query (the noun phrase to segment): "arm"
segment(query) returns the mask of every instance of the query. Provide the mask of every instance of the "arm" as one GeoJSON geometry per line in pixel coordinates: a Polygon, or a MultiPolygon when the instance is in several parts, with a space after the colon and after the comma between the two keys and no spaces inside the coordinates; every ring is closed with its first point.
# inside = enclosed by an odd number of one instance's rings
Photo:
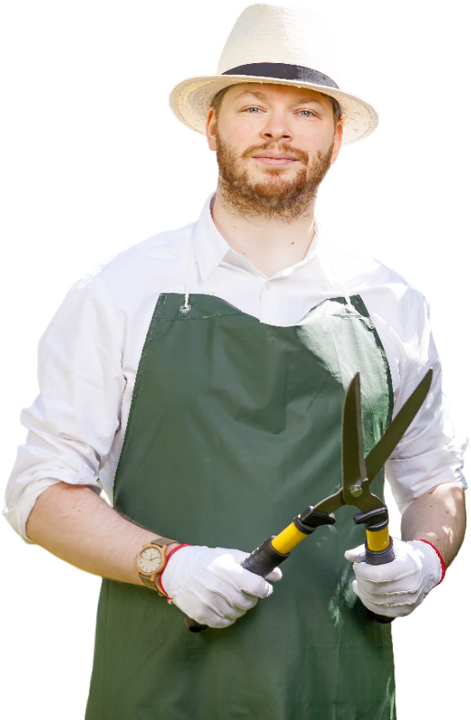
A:
{"type": "MultiPolygon", "coordinates": [[[[59,483],[47,489],[39,496],[27,522],[27,531],[30,539],[65,561],[85,571],[111,579],[144,587],[137,574],[136,554],[155,537],[156,533],[136,525],[113,509],[88,487],[59,483]]],[[[175,605],[189,616],[202,624],[221,628],[232,624],[261,598],[268,597],[273,591],[272,586],[262,578],[242,568],[240,564],[247,554],[240,551],[200,546],[186,546],[173,553],[160,577],[161,585],[175,605]]],[[[277,581],[282,575],[277,567],[267,578],[277,581]]],[[[169,545],[170,551],[178,546],[169,545]]]]}
{"type": "Polygon", "coordinates": [[[136,571],[136,556],[141,549],[155,537],[156,533],[137,526],[123,517],[98,496],[91,488],[80,485],[73,485],[61,482],[49,488],[40,495],[27,521],[27,531],[29,538],[63,560],[87,572],[119,581],[138,585],[142,585],[136,571]]]}
{"type": "Polygon", "coordinates": [[[463,488],[454,483],[436,486],[413,501],[404,512],[402,519],[402,540],[411,541],[418,538],[426,540],[436,547],[440,553],[447,568],[456,555],[463,541],[466,527],[466,516],[464,494],[463,488]]]}

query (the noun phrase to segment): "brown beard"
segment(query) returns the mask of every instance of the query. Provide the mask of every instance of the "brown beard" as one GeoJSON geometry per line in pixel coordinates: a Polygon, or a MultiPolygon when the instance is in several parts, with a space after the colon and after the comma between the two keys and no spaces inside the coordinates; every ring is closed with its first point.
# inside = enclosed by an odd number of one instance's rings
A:
{"type": "Polygon", "coordinates": [[[269,142],[263,145],[250,147],[239,158],[229,143],[225,143],[217,133],[217,159],[219,167],[219,178],[218,189],[222,201],[229,210],[240,216],[255,216],[280,220],[289,223],[301,217],[311,214],[319,185],[329,169],[333,148],[333,141],[327,153],[323,154],[319,151],[316,158],[309,166],[309,157],[307,153],[282,143],[269,142]],[[266,170],[266,180],[255,183],[250,182],[247,169],[243,167],[241,161],[251,157],[258,150],[286,153],[290,156],[294,156],[302,165],[294,178],[289,181],[283,179],[284,168],[271,167],[266,170]]]}

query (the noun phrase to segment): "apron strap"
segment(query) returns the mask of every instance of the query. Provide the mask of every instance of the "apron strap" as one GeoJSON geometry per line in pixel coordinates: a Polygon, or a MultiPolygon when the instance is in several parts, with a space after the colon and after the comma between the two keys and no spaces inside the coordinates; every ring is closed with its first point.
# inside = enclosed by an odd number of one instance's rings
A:
{"type": "Polygon", "coordinates": [[[193,234],[190,241],[187,265],[187,273],[185,285],[185,295],[184,304],[180,306],[179,311],[180,313],[187,314],[191,310],[191,306],[189,303],[189,298],[191,282],[195,260],[195,252],[194,247],[193,234]]]}
{"type": "Polygon", "coordinates": [[[324,241],[321,246],[323,251],[317,255],[321,269],[329,284],[332,289],[334,289],[336,284],[340,291],[340,293],[345,299],[348,309],[355,312],[355,310],[343,279],[341,275],[338,271],[338,268],[335,270],[327,248],[324,241]]]}

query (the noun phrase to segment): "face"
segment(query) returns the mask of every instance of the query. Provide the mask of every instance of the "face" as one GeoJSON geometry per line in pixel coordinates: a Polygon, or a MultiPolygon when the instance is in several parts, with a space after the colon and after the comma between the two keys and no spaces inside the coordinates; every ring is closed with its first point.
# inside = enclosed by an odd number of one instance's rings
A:
{"type": "Polygon", "coordinates": [[[218,192],[223,192],[224,200],[241,214],[275,216],[289,221],[311,211],[318,186],[339,153],[343,127],[334,121],[332,105],[328,97],[309,90],[278,85],[248,83],[231,86],[223,98],[218,119],[213,109],[208,113],[207,134],[209,147],[217,152],[219,168],[219,181],[218,192]]]}

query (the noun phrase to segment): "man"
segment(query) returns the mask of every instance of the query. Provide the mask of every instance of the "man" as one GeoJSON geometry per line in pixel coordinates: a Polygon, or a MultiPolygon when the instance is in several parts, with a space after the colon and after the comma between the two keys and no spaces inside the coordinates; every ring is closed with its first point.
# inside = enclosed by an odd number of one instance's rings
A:
{"type": "MultiPolygon", "coordinates": [[[[392,658],[389,627],[378,624],[364,607],[392,617],[409,613],[443,577],[441,559],[449,565],[460,545],[464,528],[459,452],[452,447],[441,407],[440,371],[422,298],[385,267],[342,255],[325,246],[313,216],[316,191],[330,164],[336,160],[343,140],[352,141],[373,131],[377,119],[372,107],[336,87],[330,59],[322,53],[318,24],[285,9],[253,5],[240,16],[223,52],[218,77],[187,80],[172,92],[172,106],[180,119],[206,132],[210,149],[217,152],[220,173],[217,191],[194,226],[153,238],[117,258],[94,278],[72,290],[41,344],[41,397],[23,417],[31,436],[21,452],[10,484],[9,517],[21,532],[69,562],[105,578],[100,602],[95,661],[87,718],[295,718],[391,718],[394,713],[392,658]],[[431,364],[436,373],[429,399],[393,455],[387,473],[403,511],[403,541],[395,541],[396,560],[385,569],[365,565],[361,548],[349,551],[357,576],[353,593],[351,571],[342,554],[363,541],[362,533],[344,513],[333,528],[321,530],[295,551],[271,600],[271,584],[239,567],[245,552],[282,527],[301,509],[337,489],[340,475],[340,414],[345,388],[357,370],[361,370],[367,451],[377,442],[391,418],[431,364]],[[196,636],[185,629],[182,612],[213,629],[196,636]],[[118,513],[97,497],[98,477],[114,500],[118,513]]],[[[277,570],[267,580],[279,580],[277,570]]]]}

